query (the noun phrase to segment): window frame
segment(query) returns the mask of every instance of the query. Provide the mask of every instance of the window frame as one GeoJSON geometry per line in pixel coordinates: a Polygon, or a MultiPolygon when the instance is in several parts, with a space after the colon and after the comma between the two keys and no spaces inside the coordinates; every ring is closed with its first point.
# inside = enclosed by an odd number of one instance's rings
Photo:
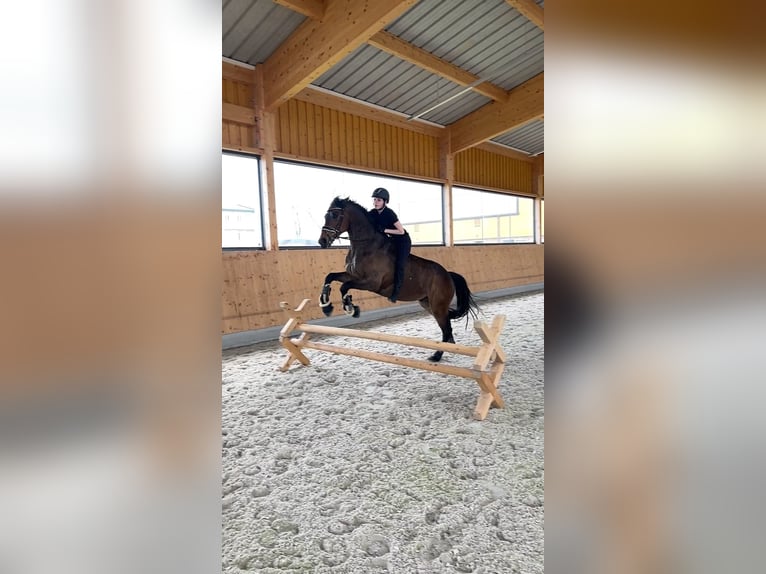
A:
{"type": "MultiPolygon", "coordinates": [[[[453,247],[479,246],[483,245],[494,246],[533,245],[537,243],[536,232],[536,218],[534,200],[535,196],[506,191],[487,189],[475,186],[468,185],[462,184],[453,184],[451,189],[452,197],[451,199],[453,207],[452,212],[452,227],[453,231],[452,244],[453,247]],[[501,241],[459,242],[455,237],[455,225],[454,194],[456,189],[460,189],[464,190],[497,195],[514,197],[518,199],[526,199],[532,201],[532,237],[531,241],[501,241]]],[[[478,219],[483,220],[484,216],[478,219]]],[[[515,215],[520,215],[518,211],[515,215]]],[[[474,218],[465,218],[468,219],[476,219],[474,218]]]]}
{"type": "Polygon", "coordinates": [[[237,150],[233,150],[222,148],[222,155],[228,155],[246,157],[250,159],[254,159],[257,163],[257,178],[258,188],[257,195],[259,214],[260,235],[262,246],[223,246],[223,240],[221,247],[223,252],[244,251],[266,251],[265,220],[263,193],[262,156],[258,154],[237,150]]]}
{"type": "MultiPolygon", "coordinates": [[[[413,247],[441,247],[446,246],[445,236],[446,232],[446,226],[444,218],[445,195],[444,190],[444,182],[440,180],[436,181],[399,175],[395,175],[355,168],[316,163],[288,158],[274,157],[274,163],[282,163],[341,172],[346,172],[363,175],[432,185],[439,187],[439,196],[441,204],[439,209],[441,228],[441,242],[427,243],[413,243],[413,247]]],[[[283,246],[278,242],[278,250],[323,249],[317,244],[308,246],[293,245],[283,246]]],[[[334,244],[328,249],[349,249],[350,245],[334,244]]],[[[279,183],[275,181],[275,187],[279,183]]]]}

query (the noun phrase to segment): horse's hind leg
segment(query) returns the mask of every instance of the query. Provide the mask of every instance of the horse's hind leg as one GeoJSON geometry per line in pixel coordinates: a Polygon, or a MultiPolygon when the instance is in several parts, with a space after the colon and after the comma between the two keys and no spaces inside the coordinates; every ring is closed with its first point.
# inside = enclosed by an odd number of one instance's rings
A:
{"type": "MultiPolygon", "coordinates": [[[[451,323],[448,318],[448,305],[446,310],[442,311],[435,311],[432,307],[428,297],[424,297],[418,301],[418,302],[424,310],[425,310],[434,317],[442,332],[442,342],[454,342],[451,323]]],[[[443,355],[443,351],[435,351],[427,360],[434,362],[439,362],[443,355]]]]}
{"type": "MultiPolygon", "coordinates": [[[[454,340],[451,323],[448,317],[448,313],[446,312],[442,314],[434,316],[442,332],[442,342],[454,343],[454,340]]],[[[427,360],[434,362],[439,362],[444,352],[439,350],[434,352],[427,360]]]]}

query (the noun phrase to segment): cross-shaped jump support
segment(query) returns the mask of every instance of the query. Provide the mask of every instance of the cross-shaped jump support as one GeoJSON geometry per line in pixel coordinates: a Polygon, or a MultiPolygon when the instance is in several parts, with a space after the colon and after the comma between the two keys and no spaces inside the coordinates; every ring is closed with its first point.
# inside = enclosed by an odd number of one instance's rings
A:
{"type": "Polygon", "coordinates": [[[477,321],[474,325],[477,332],[484,343],[481,348],[474,362],[474,369],[480,372],[477,382],[482,390],[474,411],[474,417],[482,421],[487,415],[490,407],[494,405],[499,408],[504,408],[504,402],[497,389],[505,364],[505,354],[499,345],[499,339],[505,320],[505,315],[499,315],[494,317],[491,327],[487,327],[484,322],[477,321]],[[491,369],[487,372],[487,367],[491,362],[491,369]]]}
{"type": "Polygon", "coordinates": [[[309,365],[310,361],[303,353],[299,347],[300,343],[308,339],[310,335],[304,331],[297,340],[297,346],[290,338],[290,334],[300,325],[301,321],[300,315],[304,308],[311,301],[305,298],[294,311],[287,302],[281,302],[280,306],[288,316],[289,320],[280,332],[279,340],[282,345],[289,351],[289,355],[286,359],[284,364],[280,367],[280,371],[287,371],[294,362],[298,361],[305,366],[309,365]]]}

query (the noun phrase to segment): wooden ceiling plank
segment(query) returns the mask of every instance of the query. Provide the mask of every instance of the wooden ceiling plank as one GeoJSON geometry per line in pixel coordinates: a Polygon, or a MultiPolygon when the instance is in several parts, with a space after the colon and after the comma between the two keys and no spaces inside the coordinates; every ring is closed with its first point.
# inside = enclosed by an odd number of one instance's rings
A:
{"type": "MultiPolygon", "coordinates": [[[[426,70],[464,86],[469,86],[475,83],[479,77],[464,70],[388,32],[382,31],[369,38],[368,43],[377,48],[411,63],[426,70]]],[[[473,87],[474,90],[496,101],[504,101],[507,97],[507,93],[504,89],[489,82],[484,82],[473,87]]]]}
{"type": "Polygon", "coordinates": [[[544,29],[544,10],[532,0],[506,0],[508,4],[514,8],[543,31],[544,29]]]}
{"type": "Polygon", "coordinates": [[[252,67],[246,67],[234,64],[230,62],[222,61],[222,78],[241,83],[252,84],[254,83],[254,73],[252,67]]]}
{"type": "Polygon", "coordinates": [[[295,95],[361,45],[377,32],[408,10],[418,0],[327,0],[322,21],[307,19],[284,41],[264,63],[265,103],[269,111],[274,109],[295,95]]]}
{"type": "Polygon", "coordinates": [[[224,120],[247,125],[255,125],[255,110],[247,107],[224,102],[222,105],[222,119],[224,120]]]}
{"type": "Polygon", "coordinates": [[[274,2],[314,20],[320,20],[323,18],[325,9],[325,2],[322,0],[274,0],[274,2]]]}
{"type": "Polygon", "coordinates": [[[492,102],[465,116],[456,122],[448,126],[452,153],[469,148],[536,119],[542,118],[544,114],[544,73],[541,73],[510,91],[507,100],[503,102],[492,102]]]}

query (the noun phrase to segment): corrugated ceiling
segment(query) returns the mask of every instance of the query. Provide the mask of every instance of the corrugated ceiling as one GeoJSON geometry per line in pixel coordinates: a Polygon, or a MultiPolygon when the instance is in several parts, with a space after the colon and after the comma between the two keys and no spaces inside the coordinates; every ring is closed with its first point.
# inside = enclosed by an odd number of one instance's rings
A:
{"type": "MultiPolygon", "coordinates": [[[[503,0],[421,0],[387,27],[386,31],[508,91],[544,71],[544,33],[503,0]]],[[[341,94],[442,125],[453,123],[490,102],[489,98],[371,46],[364,44],[316,80],[314,84],[341,94]]],[[[223,0],[223,56],[253,65],[263,62],[307,18],[270,0],[223,0]]],[[[543,151],[543,119],[496,137],[493,141],[533,154],[543,151]]]]}
{"type": "Polygon", "coordinates": [[[520,84],[543,71],[543,32],[515,10],[505,0],[422,0],[410,10],[390,25],[387,31],[487,81],[494,83],[507,90],[520,84]]]}
{"type": "Polygon", "coordinates": [[[544,124],[543,120],[536,120],[506,133],[492,140],[493,141],[513,148],[518,150],[522,150],[532,155],[536,155],[544,152],[544,124]]]}
{"type": "Polygon", "coordinates": [[[222,12],[222,56],[253,65],[264,62],[273,52],[306,18],[301,15],[277,4],[270,0],[224,0],[222,12]]]}

